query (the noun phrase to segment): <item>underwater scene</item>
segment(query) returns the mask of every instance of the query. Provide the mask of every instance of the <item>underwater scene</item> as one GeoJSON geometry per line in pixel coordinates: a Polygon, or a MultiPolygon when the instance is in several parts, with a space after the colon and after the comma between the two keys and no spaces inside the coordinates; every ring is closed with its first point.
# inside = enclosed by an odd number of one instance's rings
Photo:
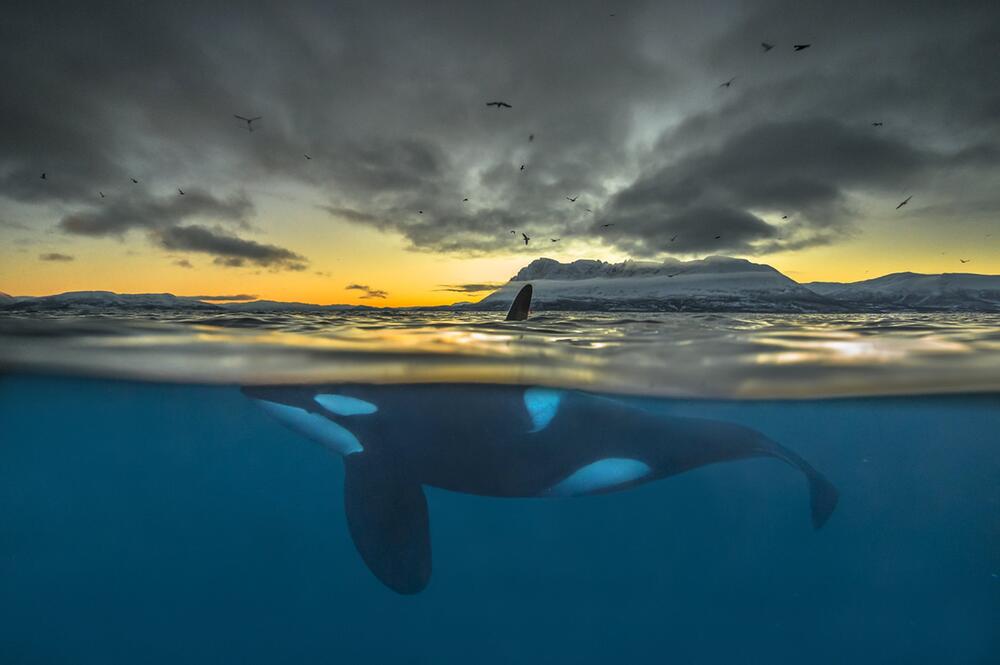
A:
{"type": "Polygon", "coordinates": [[[461,322],[441,315],[339,316],[321,323],[293,314],[258,320],[201,320],[151,313],[122,318],[13,316],[3,321],[0,470],[0,663],[540,662],[992,663],[1000,651],[1000,378],[995,315],[945,323],[932,317],[797,318],[786,327],[775,317],[647,315],[631,320],[548,313],[517,324],[491,317],[461,322]],[[863,377],[873,391],[844,394],[863,377]],[[901,382],[921,389],[900,395],[901,382]]]}

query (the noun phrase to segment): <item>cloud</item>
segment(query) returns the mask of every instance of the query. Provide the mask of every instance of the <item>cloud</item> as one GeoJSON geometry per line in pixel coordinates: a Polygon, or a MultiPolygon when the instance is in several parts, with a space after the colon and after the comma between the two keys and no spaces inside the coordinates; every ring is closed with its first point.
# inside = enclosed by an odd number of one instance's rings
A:
{"type": "Polygon", "coordinates": [[[73,234],[91,236],[119,236],[133,229],[161,229],[174,226],[192,218],[208,218],[216,220],[242,222],[253,209],[253,205],[245,195],[238,194],[225,199],[219,199],[204,191],[192,190],[183,196],[177,195],[154,197],[141,194],[113,199],[102,205],[97,205],[83,211],[66,215],[59,223],[60,229],[73,234]]]}
{"type": "Polygon", "coordinates": [[[477,293],[495,290],[503,285],[498,283],[470,283],[466,284],[440,285],[436,290],[439,291],[463,293],[477,293]]]}
{"type": "Polygon", "coordinates": [[[76,260],[74,256],[56,252],[52,252],[50,253],[44,253],[39,255],[39,260],[53,262],[68,262],[76,260]]]}
{"type": "Polygon", "coordinates": [[[200,295],[184,296],[182,297],[192,298],[205,301],[247,301],[256,300],[259,296],[248,294],[237,294],[233,295],[200,295]]]}
{"type": "Polygon", "coordinates": [[[288,249],[241,238],[216,230],[197,225],[173,226],[156,231],[154,236],[159,245],[168,250],[177,251],[193,251],[214,255],[216,264],[231,267],[240,267],[251,264],[278,269],[298,271],[305,269],[307,261],[304,257],[288,249]]]}
{"type": "Polygon", "coordinates": [[[347,290],[356,290],[361,291],[365,294],[359,297],[362,299],[383,299],[389,295],[386,291],[378,289],[374,289],[366,285],[356,284],[351,284],[344,287],[347,290]]]}
{"type": "Polygon", "coordinates": [[[186,259],[178,259],[173,262],[174,265],[185,268],[194,268],[190,261],[186,259]]]}

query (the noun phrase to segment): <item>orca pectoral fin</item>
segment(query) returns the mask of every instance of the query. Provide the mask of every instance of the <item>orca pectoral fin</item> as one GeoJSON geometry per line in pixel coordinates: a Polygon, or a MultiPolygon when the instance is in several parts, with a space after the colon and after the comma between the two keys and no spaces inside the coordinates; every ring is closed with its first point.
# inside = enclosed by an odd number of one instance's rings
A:
{"type": "Polygon", "coordinates": [[[423,590],[428,583],[431,573],[431,551],[427,502],[421,484],[401,478],[382,465],[367,459],[365,453],[345,457],[345,508],[348,526],[356,549],[371,572],[385,585],[400,594],[414,594],[423,590]]]}
{"type": "Polygon", "coordinates": [[[806,477],[809,486],[811,517],[814,528],[819,529],[825,524],[835,509],[839,499],[839,492],[830,481],[796,453],[773,442],[769,442],[774,446],[772,454],[802,471],[806,477]]]}

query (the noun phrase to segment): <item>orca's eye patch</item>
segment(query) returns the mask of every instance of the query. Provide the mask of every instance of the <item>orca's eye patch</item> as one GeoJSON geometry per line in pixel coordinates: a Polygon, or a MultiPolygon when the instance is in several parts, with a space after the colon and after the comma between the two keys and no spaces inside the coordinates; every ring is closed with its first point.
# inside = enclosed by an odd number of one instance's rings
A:
{"type": "Polygon", "coordinates": [[[364,415],[369,415],[378,411],[378,407],[371,403],[360,399],[347,396],[331,394],[319,394],[314,397],[314,401],[327,411],[333,414],[341,416],[364,415]]]}

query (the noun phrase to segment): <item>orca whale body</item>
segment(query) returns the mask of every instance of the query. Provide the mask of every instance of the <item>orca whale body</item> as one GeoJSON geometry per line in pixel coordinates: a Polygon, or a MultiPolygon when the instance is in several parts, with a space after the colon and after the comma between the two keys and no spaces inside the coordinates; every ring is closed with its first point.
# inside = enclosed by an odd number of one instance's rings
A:
{"type": "Polygon", "coordinates": [[[613,398],[578,391],[528,387],[436,384],[415,386],[344,385],[325,387],[244,387],[243,392],[284,425],[342,455],[345,466],[344,501],[349,532],[363,561],[379,580],[399,594],[414,594],[426,588],[432,571],[429,518],[423,486],[489,497],[576,497],[620,491],[714,463],[759,457],[778,458],[803,472],[809,485],[812,524],[819,529],[837,506],[838,493],[831,483],[799,456],[753,429],[727,422],[654,413],[613,398]]]}

